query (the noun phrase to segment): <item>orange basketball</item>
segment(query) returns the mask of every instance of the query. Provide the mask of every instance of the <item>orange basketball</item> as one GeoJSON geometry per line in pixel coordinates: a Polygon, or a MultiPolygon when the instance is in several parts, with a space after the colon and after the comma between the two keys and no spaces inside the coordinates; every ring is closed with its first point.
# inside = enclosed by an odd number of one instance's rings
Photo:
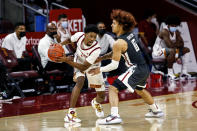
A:
{"type": "Polygon", "coordinates": [[[50,45],[50,46],[48,50],[48,55],[49,59],[52,59],[50,60],[55,61],[56,58],[61,57],[65,54],[64,50],[62,46],[63,45],[57,44],[54,44],[50,45]]]}

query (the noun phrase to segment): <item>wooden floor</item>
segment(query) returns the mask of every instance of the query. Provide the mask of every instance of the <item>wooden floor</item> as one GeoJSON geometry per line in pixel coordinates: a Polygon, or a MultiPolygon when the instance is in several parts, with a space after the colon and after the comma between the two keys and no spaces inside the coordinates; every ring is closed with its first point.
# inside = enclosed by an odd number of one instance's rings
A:
{"type": "MultiPolygon", "coordinates": [[[[16,116],[8,117],[4,117],[0,118],[0,130],[3,131],[72,131],[70,130],[77,131],[197,131],[197,91],[190,91],[186,92],[174,94],[158,96],[154,98],[165,114],[165,117],[160,119],[152,118],[145,118],[144,116],[147,111],[148,107],[143,101],[142,99],[129,100],[125,101],[121,101],[119,106],[120,114],[123,120],[123,124],[117,125],[106,125],[108,126],[100,125],[96,125],[96,121],[97,119],[95,115],[94,110],[89,106],[81,107],[77,108],[78,115],[82,120],[82,124],[77,124],[69,125],[64,123],[63,119],[67,110],[62,110],[33,114],[16,116]]],[[[110,110],[109,104],[104,104],[103,107],[104,107],[105,115],[108,115],[110,110]]]]}

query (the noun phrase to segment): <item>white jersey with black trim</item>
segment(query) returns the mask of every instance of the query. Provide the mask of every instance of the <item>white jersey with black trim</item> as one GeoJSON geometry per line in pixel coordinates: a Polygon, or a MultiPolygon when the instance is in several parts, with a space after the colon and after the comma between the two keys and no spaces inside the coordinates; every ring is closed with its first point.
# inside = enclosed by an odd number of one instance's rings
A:
{"type": "Polygon", "coordinates": [[[77,43],[77,51],[76,49],[74,60],[75,62],[83,64],[86,61],[93,65],[90,68],[95,65],[94,63],[99,56],[101,51],[101,48],[97,41],[94,41],[91,46],[87,46],[84,44],[85,34],[84,32],[79,32],[75,33],[71,38],[71,41],[77,43]]]}

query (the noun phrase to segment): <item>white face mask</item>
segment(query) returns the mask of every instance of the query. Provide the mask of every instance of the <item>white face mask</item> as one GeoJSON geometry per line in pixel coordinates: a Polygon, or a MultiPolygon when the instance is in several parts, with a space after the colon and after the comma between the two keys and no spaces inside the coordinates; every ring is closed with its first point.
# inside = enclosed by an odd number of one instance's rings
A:
{"type": "Polygon", "coordinates": [[[67,21],[63,21],[61,24],[61,26],[65,29],[67,29],[68,25],[68,22],[67,21]]]}
{"type": "Polygon", "coordinates": [[[174,33],[175,31],[176,33],[177,28],[178,27],[169,27],[170,32],[174,33]]]}
{"type": "Polygon", "coordinates": [[[157,24],[157,19],[155,17],[151,19],[151,22],[155,24],[156,22],[157,24]]]}

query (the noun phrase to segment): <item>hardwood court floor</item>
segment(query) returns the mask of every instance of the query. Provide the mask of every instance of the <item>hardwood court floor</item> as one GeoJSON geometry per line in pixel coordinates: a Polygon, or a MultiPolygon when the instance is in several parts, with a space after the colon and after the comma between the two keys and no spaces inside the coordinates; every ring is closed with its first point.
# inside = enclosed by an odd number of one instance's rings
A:
{"type": "MultiPolygon", "coordinates": [[[[27,98],[23,100],[16,100],[11,103],[2,103],[1,107],[2,106],[0,114],[0,131],[73,131],[138,131],[197,131],[197,89],[196,80],[194,81],[182,84],[178,83],[174,84],[177,86],[172,87],[169,83],[160,90],[150,89],[152,94],[157,96],[154,97],[157,103],[165,113],[165,117],[160,119],[152,118],[147,119],[143,116],[147,113],[148,106],[144,103],[142,99],[137,99],[138,97],[129,98],[126,96],[133,96],[126,91],[122,92],[119,94],[121,101],[119,105],[119,111],[121,116],[123,120],[123,124],[117,125],[109,125],[105,126],[101,125],[96,125],[96,117],[94,111],[91,106],[83,106],[87,104],[77,105],[82,107],[77,108],[78,116],[82,119],[82,123],[77,125],[77,124],[70,125],[64,123],[63,119],[67,110],[63,110],[59,107],[68,108],[65,107],[66,103],[61,103],[61,99],[64,102],[67,95],[63,94],[58,94],[51,96],[43,96],[48,98],[51,103],[45,103],[42,101],[36,102],[35,98],[27,98]],[[49,98],[55,96],[59,103],[55,103],[55,101],[51,98],[50,100],[49,98]],[[55,111],[51,111],[53,107],[49,107],[56,105],[55,111]],[[37,113],[39,109],[41,113],[37,113]],[[162,92],[167,92],[169,93],[160,93],[162,92]],[[8,113],[6,115],[6,109],[8,113]]],[[[89,101],[87,105],[89,105],[90,100],[96,95],[92,93],[87,94],[85,93],[80,96],[78,103],[85,103],[85,101],[89,101]]],[[[109,114],[110,110],[109,104],[103,104],[106,117],[109,114]]],[[[38,96],[37,99],[44,97],[38,96]]]]}

